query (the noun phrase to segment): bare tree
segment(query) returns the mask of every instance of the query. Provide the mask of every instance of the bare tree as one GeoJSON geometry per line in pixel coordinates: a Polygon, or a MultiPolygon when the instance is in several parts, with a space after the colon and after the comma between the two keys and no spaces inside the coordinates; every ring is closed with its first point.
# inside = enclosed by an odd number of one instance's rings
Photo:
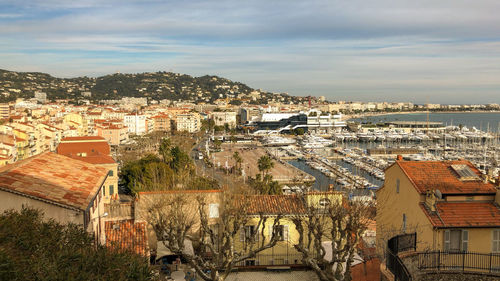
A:
{"type": "Polygon", "coordinates": [[[293,247],[302,254],[303,263],[313,269],[320,280],[324,281],[343,280],[351,280],[351,267],[356,251],[356,247],[368,225],[369,220],[373,218],[373,209],[367,202],[355,201],[348,201],[342,200],[328,200],[320,201],[316,204],[306,203],[306,211],[304,215],[294,217],[293,221],[299,234],[299,240],[293,247]]]}
{"type": "Polygon", "coordinates": [[[239,237],[239,232],[244,230],[244,226],[254,218],[248,215],[249,202],[247,196],[230,194],[221,191],[218,200],[218,208],[215,208],[213,197],[199,196],[189,198],[184,195],[176,195],[164,200],[157,200],[149,206],[147,210],[149,222],[153,227],[158,238],[168,250],[177,255],[184,257],[202,279],[209,281],[216,281],[225,280],[234,267],[247,259],[255,257],[258,253],[274,246],[279,238],[280,215],[272,219],[262,214],[258,215],[257,227],[253,228],[243,247],[236,249],[235,243],[239,237]],[[194,253],[188,253],[185,248],[185,240],[191,241],[194,248],[194,253]],[[266,226],[273,229],[271,237],[265,238],[266,226]],[[266,223],[269,219],[271,223],[266,223]]]}

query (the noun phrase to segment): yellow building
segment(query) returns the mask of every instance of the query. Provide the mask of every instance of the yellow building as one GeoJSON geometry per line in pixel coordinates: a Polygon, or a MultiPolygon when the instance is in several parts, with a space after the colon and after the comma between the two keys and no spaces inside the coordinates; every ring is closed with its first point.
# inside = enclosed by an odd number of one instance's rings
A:
{"type": "Polygon", "coordinates": [[[78,136],[84,136],[88,134],[88,123],[87,119],[83,118],[83,116],[77,113],[70,113],[65,115],[63,121],[65,126],[69,128],[76,128],[78,133],[78,136]]]}
{"type": "Polygon", "coordinates": [[[235,245],[235,249],[243,249],[247,240],[249,240],[251,233],[261,233],[263,227],[258,225],[261,214],[266,218],[264,233],[264,238],[267,242],[272,238],[273,232],[273,225],[276,219],[280,216],[278,231],[278,243],[272,248],[259,252],[255,258],[246,260],[239,266],[278,265],[302,265],[302,255],[293,246],[298,243],[300,235],[295,226],[292,219],[302,216],[307,212],[308,207],[321,208],[328,206],[331,202],[343,200],[343,194],[338,192],[313,192],[305,195],[304,197],[292,195],[258,195],[249,197],[249,205],[247,214],[253,218],[244,226],[240,229],[239,240],[235,245]]]}
{"type": "Polygon", "coordinates": [[[398,235],[416,233],[416,251],[474,252],[485,253],[500,253],[500,196],[498,190],[498,181],[496,186],[488,180],[468,161],[403,161],[399,156],[397,162],[385,170],[385,185],[377,191],[377,251],[382,256],[389,240],[398,235]]]}

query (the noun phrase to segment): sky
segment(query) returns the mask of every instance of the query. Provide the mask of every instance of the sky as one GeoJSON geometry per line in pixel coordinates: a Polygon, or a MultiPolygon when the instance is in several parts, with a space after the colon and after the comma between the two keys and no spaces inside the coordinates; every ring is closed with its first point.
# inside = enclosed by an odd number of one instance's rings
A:
{"type": "Polygon", "coordinates": [[[321,95],[332,101],[406,101],[418,103],[444,103],[448,104],[481,103],[500,103],[500,0],[419,0],[327,0],[323,1],[267,0],[240,1],[156,0],[24,0],[20,1],[0,0],[0,68],[15,71],[41,71],[58,77],[97,76],[118,72],[127,73],[167,71],[189,74],[194,76],[217,75],[271,92],[286,92],[292,95],[321,95]]]}

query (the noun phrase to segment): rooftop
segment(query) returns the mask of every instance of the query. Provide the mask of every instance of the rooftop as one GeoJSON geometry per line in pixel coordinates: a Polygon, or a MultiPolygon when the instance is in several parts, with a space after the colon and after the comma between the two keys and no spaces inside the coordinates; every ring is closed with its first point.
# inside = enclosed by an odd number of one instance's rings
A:
{"type": "Polygon", "coordinates": [[[305,213],[306,211],[304,203],[301,198],[296,196],[290,195],[256,195],[249,197],[249,201],[248,214],[289,214],[294,214],[305,213]]]}
{"type": "Polygon", "coordinates": [[[146,257],[148,255],[146,223],[144,222],[134,222],[134,220],[123,220],[119,221],[105,221],[105,228],[106,246],[115,246],[119,248],[119,249],[128,250],[146,257]]]}
{"type": "Polygon", "coordinates": [[[87,209],[91,201],[96,194],[107,175],[108,170],[88,163],[50,152],[46,152],[17,162],[0,168],[0,189],[29,196],[83,210],[87,209]]]}
{"type": "Polygon", "coordinates": [[[432,212],[426,207],[424,203],[420,204],[421,208],[429,219],[433,226],[438,227],[500,227],[500,208],[493,202],[438,202],[436,205],[437,212],[432,212]]]}
{"type": "Polygon", "coordinates": [[[428,190],[433,190],[438,189],[443,195],[450,194],[496,194],[496,187],[491,183],[486,183],[480,180],[481,174],[477,168],[472,165],[469,161],[461,160],[455,161],[396,161],[397,165],[399,165],[419,192],[424,193],[428,190]],[[451,167],[457,165],[464,165],[468,166],[471,172],[477,175],[477,179],[472,181],[469,177],[467,180],[463,180],[453,167],[451,167]]]}
{"type": "Polygon", "coordinates": [[[94,156],[110,156],[110,146],[104,138],[100,137],[76,137],[74,138],[64,138],[58,146],[57,149],[57,153],[71,157],[81,157],[84,153],[87,157],[94,156]]]}

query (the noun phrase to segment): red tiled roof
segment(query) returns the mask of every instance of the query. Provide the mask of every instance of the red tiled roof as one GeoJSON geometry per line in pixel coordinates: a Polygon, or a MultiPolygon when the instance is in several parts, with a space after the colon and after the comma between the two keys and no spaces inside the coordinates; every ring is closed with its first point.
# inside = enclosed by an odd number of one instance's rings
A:
{"type": "Polygon", "coordinates": [[[291,195],[257,195],[249,197],[249,205],[247,213],[250,214],[294,214],[305,213],[305,208],[304,203],[299,197],[291,195]]]}
{"type": "Polygon", "coordinates": [[[83,210],[87,209],[92,199],[96,194],[107,176],[108,170],[91,164],[51,152],[47,152],[17,162],[0,168],[0,189],[23,194],[50,201],[83,210]]]}
{"type": "Polygon", "coordinates": [[[106,140],[102,139],[102,141],[98,142],[92,142],[94,141],[86,142],[72,142],[68,143],[66,142],[62,142],[58,145],[57,149],[57,153],[68,156],[76,156],[81,153],[85,153],[89,156],[102,155],[110,155],[110,146],[106,140]]]}
{"type": "Polygon", "coordinates": [[[425,205],[424,203],[420,203],[420,206],[434,227],[500,227],[500,208],[493,202],[438,202],[436,206],[438,213],[430,211],[425,205]]]}
{"type": "Polygon", "coordinates": [[[95,155],[83,157],[76,156],[70,155],[66,155],[69,157],[89,163],[94,164],[113,164],[117,162],[110,156],[106,155],[95,155]]]}
{"type": "Polygon", "coordinates": [[[128,250],[146,257],[148,254],[146,223],[144,222],[134,222],[134,220],[122,220],[120,221],[106,221],[105,226],[106,246],[113,247],[118,247],[119,249],[128,250]]]}
{"type": "Polygon", "coordinates": [[[139,198],[141,194],[171,194],[180,193],[178,194],[185,193],[215,193],[224,192],[221,190],[164,190],[160,191],[149,191],[139,192],[139,198]]]}
{"type": "Polygon", "coordinates": [[[67,142],[74,141],[90,140],[105,141],[105,139],[99,136],[80,136],[78,137],[66,137],[61,140],[61,142],[62,142],[69,141],[67,142]]]}
{"type": "Polygon", "coordinates": [[[468,161],[461,160],[459,161],[396,161],[397,164],[405,173],[419,192],[424,193],[429,190],[439,189],[442,194],[494,194],[496,190],[494,185],[490,183],[485,183],[480,180],[481,172],[468,161]],[[450,165],[464,164],[470,167],[470,169],[480,178],[477,180],[473,180],[461,181],[458,175],[450,165]]]}

